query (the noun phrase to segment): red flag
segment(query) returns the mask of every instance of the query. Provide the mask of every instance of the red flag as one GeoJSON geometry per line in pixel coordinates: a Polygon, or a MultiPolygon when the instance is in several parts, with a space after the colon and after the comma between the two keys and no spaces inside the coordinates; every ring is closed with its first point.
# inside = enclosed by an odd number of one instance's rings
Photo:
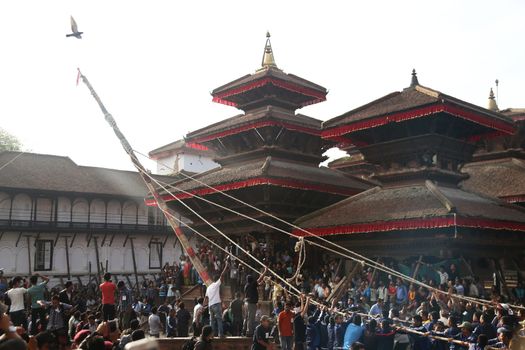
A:
{"type": "Polygon", "coordinates": [[[81,75],[80,69],[78,67],[77,69],[78,73],[77,72],[76,85],[77,87],[79,84],[80,79],[81,75]]]}

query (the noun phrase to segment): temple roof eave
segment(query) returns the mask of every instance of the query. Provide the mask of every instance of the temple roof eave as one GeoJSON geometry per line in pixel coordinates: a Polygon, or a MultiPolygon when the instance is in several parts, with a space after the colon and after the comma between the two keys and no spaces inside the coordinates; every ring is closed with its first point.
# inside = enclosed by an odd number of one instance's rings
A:
{"type": "MultiPolygon", "coordinates": [[[[216,192],[202,183],[217,189],[227,191],[261,185],[269,185],[338,194],[344,196],[348,196],[367,189],[371,186],[368,181],[349,176],[340,171],[294,162],[269,158],[248,161],[243,164],[216,168],[192,177],[199,182],[187,179],[175,182],[172,186],[186,192],[181,193],[176,197],[191,197],[190,194],[205,195],[216,192]]],[[[168,200],[175,200],[167,192],[160,192],[168,200]]],[[[178,189],[174,189],[175,194],[178,189]]]]}
{"type": "Polygon", "coordinates": [[[304,216],[296,221],[297,225],[316,234],[338,234],[395,230],[420,229],[426,229],[442,227],[448,227],[453,224],[479,228],[516,230],[525,231],[525,209],[484,195],[451,187],[439,186],[427,180],[425,184],[399,186],[395,187],[376,187],[304,216]]]}

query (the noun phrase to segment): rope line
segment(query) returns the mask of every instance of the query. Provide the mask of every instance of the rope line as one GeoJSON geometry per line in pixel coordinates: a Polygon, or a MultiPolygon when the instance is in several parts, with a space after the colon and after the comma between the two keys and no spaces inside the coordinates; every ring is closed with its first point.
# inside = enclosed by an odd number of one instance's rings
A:
{"type": "MultiPolygon", "coordinates": [[[[182,225],[186,227],[208,242],[222,251],[243,265],[259,275],[264,275],[260,271],[250,265],[240,258],[231,254],[228,250],[224,248],[219,244],[210,239],[171,213],[166,211],[165,214],[172,217],[182,225]]],[[[403,331],[435,339],[450,342],[450,341],[462,345],[468,344],[465,342],[461,342],[461,341],[439,336],[426,334],[403,326],[396,326],[395,328],[403,331]]],[[[366,313],[352,312],[353,311],[345,312],[338,311],[332,307],[329,311],[342,316],[347,316],[358,315],[364,318],[371,319],[377,319],[381,316],[375,317],[366,313]]],[[[292,295],[300,300],[303,296],[292,291],[287,291],[285,292],[292,295]]],[[[311,303],[319,307],[326,307],[325,305],[314,300],[310,300],[311,303]]],[[[392,320],[403,323],[407,323],[407,321],[396,318],[392,320]]],[[[276,281],[270,280],[271,284],[280,286],[276,281]]],[[[294,288],[290,283],[286,283],[290,287],[294,288]]]]}
{"type": "MultiPolygon", "coordinates": [[[[431,291],[458,299],[467,301],[481,305],[493,305],[494,303],[483,299],[453,294],[436,288],[429,285],[381,264],[360,254],[348,249],[317,235],[264,211],[237,198],[213,187],[191,176],[185,174],[181,172],[182,175],[189,179],[197,182],[242,204],[244,204],[272,218],[282,222],[294,228],[296,228],[306,233],[311,237],[316,238],[337,248],[345,251],[356,256],[351,256],[335,250],[310,240],[304,240],[309,244],[316,246],[349,259],[377,269],[381,271],[422,287],[426,288],[431,291]]],[[[248,219],[286,234],[296,239],[299,238],[289,232],[257,219],[219,204],[170,184],[154,179],[157,183],[161,182],[165,185],[179,192],[191,195],[191,196],[248,219]]],[[[184,203],[171,192],[162,186],[165,191],[188,208],[188,206],[184,203]]],[[[521,309],[525,309],[525,307],[516,305],[508,304],[510,308],[521,309]]],[[[151,159],[143,153],[135,150],[136,153],[151,159]]],[[[158,162],[162,165],[170,169],[175,170],[162,162],[158,162]]]]}
{"type": "Polygon", "coordinates": [[[0,171],[5,168],[9,165],[11,164],[17,159],[21,156],[26,153],[25,151],[21,151],[21,152],[10,160],[0,167],[0,171]]]}

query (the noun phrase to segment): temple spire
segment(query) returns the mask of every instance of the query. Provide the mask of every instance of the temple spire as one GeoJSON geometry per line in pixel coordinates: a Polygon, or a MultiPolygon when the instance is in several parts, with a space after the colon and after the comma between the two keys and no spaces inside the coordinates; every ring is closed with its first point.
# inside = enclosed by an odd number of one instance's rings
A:
{"type": "Polygon", "coordinates": [[[271,45],[270,39],[271,35],[268,31],[266,35],[267,38],[264,50],[264,52],[261,65],[263,68],[270,67],[277,67],[274,57],[273,52],[271,45]]]}
{"type": "Polygon", "coordinates": [[[488,101],[487,109],[491,110],[492,111],[499,111],[496,100],[495,99],[494,93],[492,87],[490,90],[488,101]]]}
{"type": "Polygon", "coordinates": [[[414,87],[418,85],[419,85],[419,84],[416,71],[415,68],[414,70],[413,68],[411,76],[412,75],[410,87],[414,87]]]}

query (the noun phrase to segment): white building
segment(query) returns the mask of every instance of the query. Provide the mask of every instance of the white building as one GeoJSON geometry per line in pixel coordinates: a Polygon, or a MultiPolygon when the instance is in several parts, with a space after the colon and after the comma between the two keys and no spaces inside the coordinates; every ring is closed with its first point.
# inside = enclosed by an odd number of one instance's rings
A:
{"type": "Polygon", "coordinates": [[[157,161],[157,174],[164,175],[169,175],[178,173],[182,171],[192,174],[204,172],[219,166],[220,165],[213,161],[213,152],[206,147],[202,145],[194,143],[188,143],[183,140],[179,140],[174,142],[153,150],[148,154],[151,158],[157,161]]]}
{"type": "MultiPolygon", "coordinates": [[[[79,166],[67,157],[29,153],[9,152],[0,152],[0,167],[16,157],[14,161],[0,171],[0,266],[7,276],[21,275],[26,276],[36,272],[53,277],[57,283],[68,278],[84,283],[106,270],[134,284],[142,281],[142,276],[159,273],[164,263],[178,260],[181,254],[181,248],[164,217],[156,207],[148,207],[143,203],[147,190],[137,172],[79,166]]],[[[154,176],[164,182],[172,182],[174,177],[154,176]]]]}

